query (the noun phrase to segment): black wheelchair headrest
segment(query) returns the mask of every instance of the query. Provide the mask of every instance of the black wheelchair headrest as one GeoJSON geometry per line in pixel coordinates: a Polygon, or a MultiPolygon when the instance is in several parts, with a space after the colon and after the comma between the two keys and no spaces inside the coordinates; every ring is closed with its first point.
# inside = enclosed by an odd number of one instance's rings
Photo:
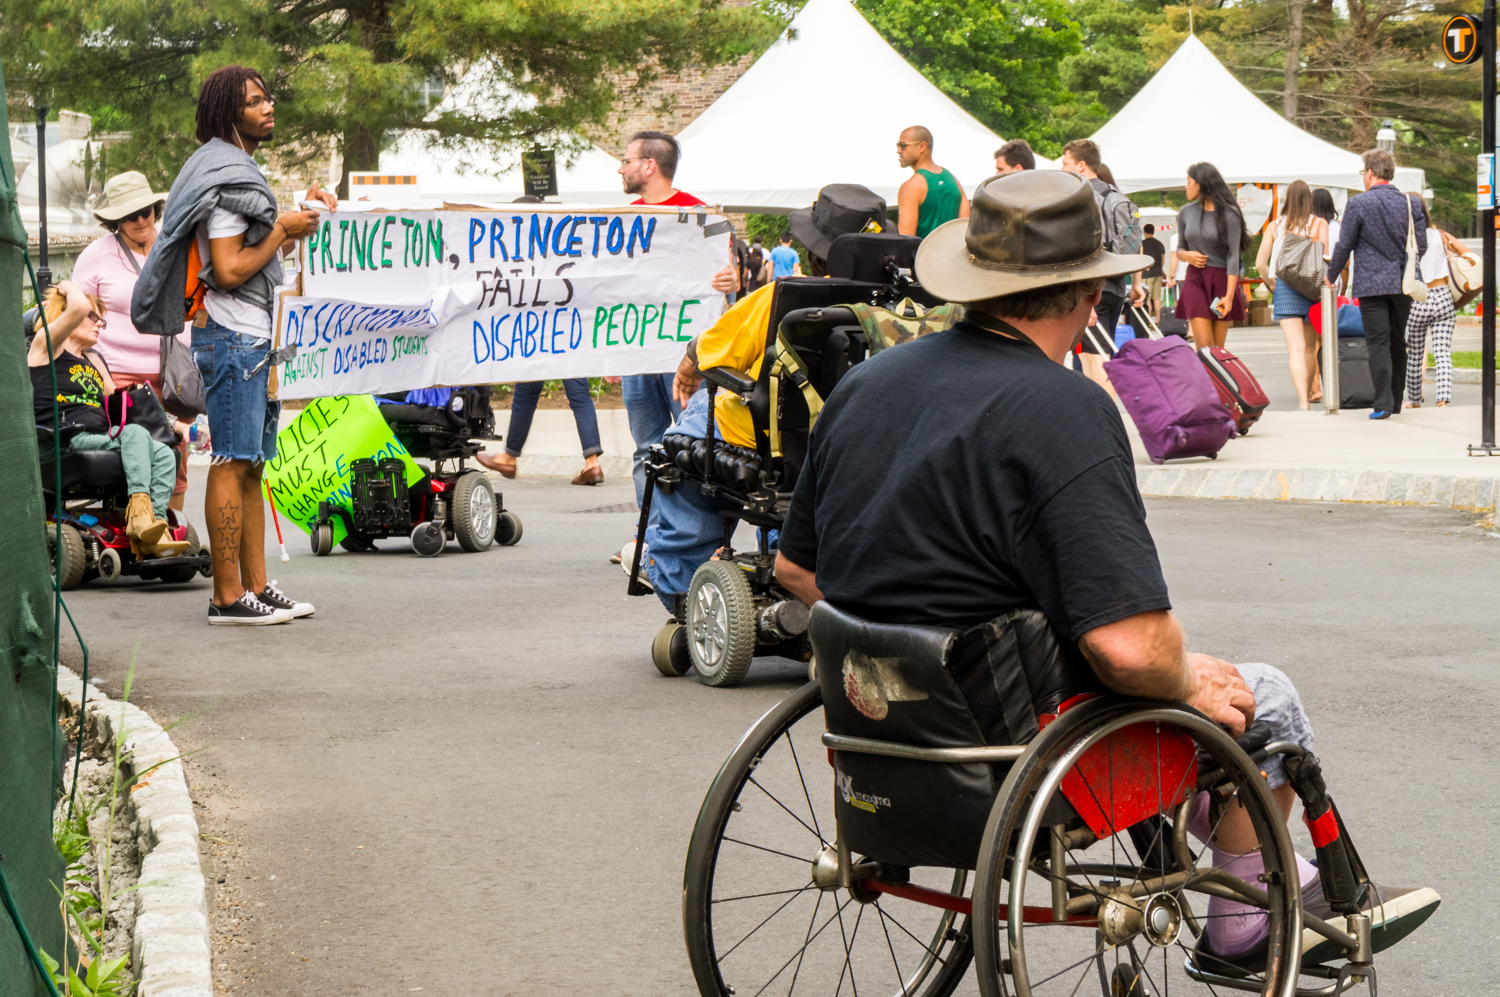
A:
{"type": "Polygon", "coordinates": [[[896,276],[895,270],[906,270],[908,278],[913,267],[916,253],[921,241],[918,237],[884,233],[852,233],[838,236],[831,245],[827,260],[829,276],[885,284],[894,283],[896,276]]]}

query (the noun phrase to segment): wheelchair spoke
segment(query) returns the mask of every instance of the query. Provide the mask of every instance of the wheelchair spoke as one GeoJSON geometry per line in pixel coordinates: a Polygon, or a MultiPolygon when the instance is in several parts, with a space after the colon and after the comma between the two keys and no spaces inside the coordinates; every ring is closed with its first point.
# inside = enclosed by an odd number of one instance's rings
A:
{"type": "MultiPolygon", "coordinates": [[[[841,992],[844,975],[848,976],[853,994],[857,997],[857,985],[852,964],[850,958],[853,946],[856,941],[862,918],[864,908],[862,904],[856,915],[856,919],[852,931],[845,938],[844,942],[845,952],[844,967],[840,974],[839,982],[835,992],[835,997],[841,992]]],[[[843,928],[843,921],[840,915],[840,928],[842,934],[843,928]]]]}
{"type": "Polygon", "coordinates": [[[810,866],[811,860],[803,856],[799,856],[732,838],[726,835],[721,840],[727,842],[731,842],[791,859],[798,862],[810,866]]]}
{"type": "Polygon", "coordinates": [[[820,841],[824,840],[817,820],[816,811],[811,802],[810,796],[800,762],[796,752],[791,730],[787,730],[785,737],[798,775],[813,824],[815,834],[819,837],[820,841]]]}
{"type": "Polygon", "coordinates": [[[1073,963],[1038,981],[1031,984],[1033,989],[1039,988],[1048,982],[1094,960],[1106,950],[1101,939],[1094,951],[1083,959],[1073,963]]]}
{"type": "Polygon", "coordinates": [[[901,970],[891,942],[884,912],[878,900],[873,904],[881,921],[882,929],[897,977],[901,984],[901,991],[902,997],[907,997],[907,992],[905,978],[901,970]]]}
{"type": "MultiPolygon", "coordinates": [[[[721,962],[742,945],[746,941],[774,918],[797,898],[795,894],[784,902],[729,949],[718,956],[718,961],[721,962]]],[[[802,891],[798,891],[798,895],[806,889],[813,889],[812,883],[802,891]]]]}
{"type": "Polygon", "coordinates": [[[748,781],[759,789],[779,807],[795,820],[811,834],[818,838],[820,845],[826,845],[817,830],[804,821],[759,782],[755,777],[751,776],[748,781]]]}
{"type": "Polygon", "coordinates": [[[709,901],[714,905],[736,901],[760,898],[765,897],[801,893],[813,888],[811,883],[798,889],[772,891],[717,899],[709,901]]]}
{"type": "Polygon", "coordinates": [[[947,960],[937,949],[933,949],[930,944],[919,939],[889,912],[882,909],[882,913],[903,932],[915,942],[922,947],[924,951],[946,966],[947,960]]]}
{"type": "MultiPolygon", "coordinates": [[[[1159,995],[1167,993],[1155,981],[1151,976],[1145,961],[1140,959],[1132,942],[1126,945],[1130,954],[1132,966],[1145,975],[1147,981],[1155,993],[1159,995]]],[[[1165,968],[1165,956],[1166,948],[1162,948],[1164,966],[1165,968]]],[[[1163,979],[1168,978],[1164,974],[1163,979]]]]}
{"type": "MultiPolygon", "coordinates": [[[[787,997],[791,997],[795,989],[797,978],[801,970],[807,947],[811,943],[813,936],[813,927],[816,922],[823,897],[821,890],[817,902],[808,923],[808,928],[801,947],[796,955],[797,965],[793,972],[792,978],[787,993],[787,997]]],[[[759,992],[767,988],[763,986],[759,992]]],[[[768,981],[767,986],[772,981],[768,981]]]]}
{"type": "MultiPolygon", "coordinates": [[[[798,961],[799,969],[801,965],[800,958],[810,946],[837,917],[842,925],[841,915],[843,908],[854,901],[850,897],[834,911],[817,931],[809,934],[804,943],[751,997],[757,997],[769,987],[793,961],[798,961]]],[[[818,907],[822,903],[820,895],[818,907]]],[[[794,977],[793,986],[796,986],[794,977]]]]}

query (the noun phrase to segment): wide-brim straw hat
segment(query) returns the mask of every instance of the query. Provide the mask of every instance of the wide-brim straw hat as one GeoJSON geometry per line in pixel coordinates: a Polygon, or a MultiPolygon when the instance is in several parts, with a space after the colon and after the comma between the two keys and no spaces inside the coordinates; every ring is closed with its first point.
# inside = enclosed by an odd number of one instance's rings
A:
{"type": "Polygon", "coordinates": [[[1090,184],[1079,175],[1067,172],[1026,170],[989,178],[975,190],[969,218],[946,222],[923,239],[915,259],[916,274],[925,291],[950,302],[973,302],[1067,282],[1123,276],[1152,266],[1149,255],[1119,255],[1103,249],[1103,221],[1090,184]]]}
{"type": "Polygon", "coordinates": [[[157,203],[165,203],[168,194],[153,192],[144,174],[135,170],[118,174],[107,181],[93,209],[94,215],[100,220],[114,222],[157,203]]]}

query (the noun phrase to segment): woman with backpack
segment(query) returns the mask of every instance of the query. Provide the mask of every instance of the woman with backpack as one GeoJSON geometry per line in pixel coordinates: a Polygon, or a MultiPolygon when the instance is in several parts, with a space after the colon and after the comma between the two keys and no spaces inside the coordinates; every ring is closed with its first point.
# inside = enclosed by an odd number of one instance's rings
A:
{"type": "Polygon", "coordinates": [[[1240,288],[1241,254],[1251,243],[1239,205],[1217,168],[1205,161],[1188,167],[1185,189],[1190,202],[1179,211],[1177,218],[1179,238],[1175,259],[1189,264],[1177,308],[1177,316],[1188,321],[1196,347],[1225,346],[1231,322],[1245,319],[1245,302],[1240,288]]]}
{"type": "Polygon", "coordinates": [[[1278,275],[1278,267],[1286,268],[1295,252],[1314,255],[1321,279],[1321,269],[1331,246],[1327,221],[1313,213],[1313,195],[1308,184],[1299,179],[1289,185],[1283,214],[1263,236],[1255,265],[1256,271],[1274,286],[1273,317],[1282,327],[1288,351],[1290,375],[1297,393],[1300,410],[1309,410],[1317,368],[1317,333],[1306,320],[1314,302],[1278,275]],[[1307,242],[1315,243],[1315,250],[1306,249],[1307,242]]]}

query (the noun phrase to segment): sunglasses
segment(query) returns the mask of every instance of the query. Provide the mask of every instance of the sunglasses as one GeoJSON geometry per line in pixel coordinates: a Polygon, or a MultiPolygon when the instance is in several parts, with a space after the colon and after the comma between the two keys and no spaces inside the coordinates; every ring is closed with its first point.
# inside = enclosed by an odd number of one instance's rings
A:
{"type": "Polygon", "coordinates": [[[156,209],[154,204],[141,209],[131,214],[118,219],[118,223],[129,223],[139,221],[149,218],[154,219],[156,209]]]}
{"type": "Polygon", "coordinates": [[[100,316],[97,312],[91,311],[86,317],[94,323],[97,327],[102,328],[108,325],[104,317],[100,316]]]}

